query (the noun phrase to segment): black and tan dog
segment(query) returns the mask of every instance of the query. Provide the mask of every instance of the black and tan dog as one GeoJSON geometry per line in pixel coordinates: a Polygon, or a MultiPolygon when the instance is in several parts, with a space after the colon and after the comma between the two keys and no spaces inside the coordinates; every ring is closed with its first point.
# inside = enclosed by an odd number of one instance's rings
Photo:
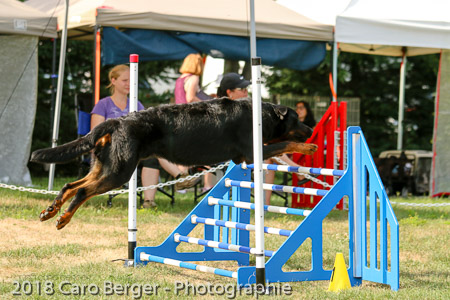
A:
{"type": "MultiPolygon", "coordinates": [[[[84,178],[65,185],[55,199],[51,206],[41,212],[39,220],[44,221],[55,216],[68,199],[75,197],[64,214],[58,218],[56,227],[60,229],[67,225],[75,212],[83,203],[92,197],[106,192],[121,186],[128,181],[140,160],[153,156],[165,158],[174,163],[187,166],[198,165],[210,165],[230,160],[236,163],[251,162],[253,154],[252,133],[252,105],[250,100],[233,101],[225,98],[191,104],[179,105],[165,105],[151,108],[116,119],[110,119],[95,127],[88,135],[58,147],[38,150],[32,153],[31,161],[43,163],[62,163],[73,159],[82,154],[93,150],[95,159],[88,175],[84,178]]],[[[262,103],[263,155],[265,159],[285,153],[299,152],[312,155],[317,149],[316,145],[303,143],[312,133],[312,129],[300,122],[295,111],[289,108],[268,103],[262,103]]]]}

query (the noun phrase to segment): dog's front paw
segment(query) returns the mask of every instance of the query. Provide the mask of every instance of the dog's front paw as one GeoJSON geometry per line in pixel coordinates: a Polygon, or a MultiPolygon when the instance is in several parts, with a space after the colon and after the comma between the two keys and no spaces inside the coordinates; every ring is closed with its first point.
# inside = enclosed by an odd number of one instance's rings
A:
{"type": "Polygon", "coordinates": [[[72,215],[72,214],[65,212],[67,213],[65,213],[59,217],[58,218],[56,222],[56,228],[59,230],[63,228],[70,222],[72,215]]]}
{"type": "Polygon", "coordinates": [[[316,144],[304,144],[304,148],[302,153],[303,153],[307,155],[311,155],[315,153],[317,151],[318,147],[316,144]]]}
{"type": "Polygon", "coordinates": [[[41,222],[49,219],[56,215],[59,210],[59,209],[54,208],[53,206],[49,206],[49,207],[41,212],[39,217],[41,222]]]}

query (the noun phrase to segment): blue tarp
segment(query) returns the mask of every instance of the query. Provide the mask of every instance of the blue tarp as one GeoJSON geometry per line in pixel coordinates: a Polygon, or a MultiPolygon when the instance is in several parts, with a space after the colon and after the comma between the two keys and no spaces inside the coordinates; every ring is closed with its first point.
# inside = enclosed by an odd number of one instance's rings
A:
{"type": "MultiPolygon", "coordinates": [[[[102,61],[104,65],[125,63],[129,62],[129,54],[139,54],[141,61],[170,60],[181,60],[191,53],[204,53],[216,58],[222,58],[234,60],[250,60],[249,38],[245,37],[198,33],[184,33],[169,31],[134,29],[120,31],[111,27],[104,27],[103,32],[102,61]]],[[[283,67],[298,70],[305,70],[313,68],[322,62],[326,54],[326,42],[301,41],[295,40],[260,38],[257,41],[257,55],[261,58],[264,65],[283,67]]]]}

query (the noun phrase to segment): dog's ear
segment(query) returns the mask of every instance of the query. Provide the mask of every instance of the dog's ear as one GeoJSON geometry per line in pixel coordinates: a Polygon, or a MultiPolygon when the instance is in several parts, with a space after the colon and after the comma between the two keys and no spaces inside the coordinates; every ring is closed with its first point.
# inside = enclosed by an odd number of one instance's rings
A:
{"type": "Polygon", "coordinates": [[[288,110],[289,109],[285,106],[275,105],[274,108],[274,110],[277,116],[282,120],[283,120],[285,115],[287,114],[288,110]]]}

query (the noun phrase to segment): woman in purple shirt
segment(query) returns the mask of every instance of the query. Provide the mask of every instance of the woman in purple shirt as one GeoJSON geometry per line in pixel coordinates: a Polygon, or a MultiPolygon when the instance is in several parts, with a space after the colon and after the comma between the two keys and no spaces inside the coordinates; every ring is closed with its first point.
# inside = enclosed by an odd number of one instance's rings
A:
{"type": "MultiPolygon", "coordinates": [[[[130,89],[130,68],[126,65],[117,65],[110,71],[108,76],[110,83],[107,87],[110,91],[111,95],[102,99],[96,104],[91,113],[91,130],[96,126],[108,119],[120,117],[129,114],[129,100],[128,96],[130,89]]],[[[183,173],[177,166],[164,159],[151,158],[142,162],[143,166],[141,175],[142,185],[146,186],[158,184],[159,178],[159,168],[161,167],[166,170],[169,174],[176,178],[189,175],[183,173]]],[[[156,189],[149,189],[144,191],[144,199],[143,208],[156,207],[155,199],[156,189]]],[[[176,189],[185,189],[195,184],[197,178],[185,181],[176,185],[176,189]]],[[[138,101],[138,111],[145,109],[141,102],[138,101]]]]}

